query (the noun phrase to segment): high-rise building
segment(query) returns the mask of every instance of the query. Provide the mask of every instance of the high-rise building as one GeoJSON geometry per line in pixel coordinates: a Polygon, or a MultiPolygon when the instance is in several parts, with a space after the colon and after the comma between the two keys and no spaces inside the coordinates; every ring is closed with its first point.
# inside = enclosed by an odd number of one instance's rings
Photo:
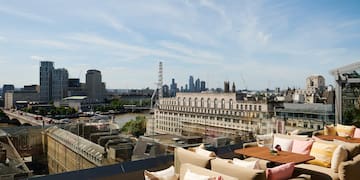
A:
{"type": "Polygon", "coordinates": [[[190,76],[189,79],[189,92],[193,92],[194,90],[194,80],[193,76],[190,76]]]}
{"type": "Polygon", "coordinates": [[[41,61],[40,64],[40,101],[43,102],[50,102],[52,99],[52,75],[54,68],[54,63],[50,61],[41,61]]]}
{"type": "Polygon", "coordinates": [[[15,87],[14,89],[14,85],[10,84],[5,84],[3,85],[2,94],[2,98],[5,99],[5,93],[8,91],[14,91],[15,87]]]}
{"type": "Polygon", "coordinates": [[[52,100],[60,100],[68,96],[68,72],[66,69],[62,68],[63,69],[57,69],[53,70],[52,77],[52,100]]]}
{"type": "Polygon", "coordinates": [[[172,82],[170,86],[170,96],[172,97],[176,96],[177,88],[177,83],[176,83],[174,78],[173,77],[172,82]]]}
{"type": "Polygon", "coordinates": [[[200,79],[198,78],[195,82],[195,92],[200,92],[201,90],[201,88],[200,85],[201,87],[200,83],[200,79]]]}
{"type": "Polygon", "coordinates": [[[225,81],[224,84],[224,91],[225,93],[229,93],[230,92],[230,88],[229,81],[225,81]]]}
{"type": "Polygon", "coordinates": [[[201,81],[200,84],[200,91],[206,91],[206,82],[205,81],[201,81]]]}
{"type": "Polygon", "coordinates": [[[104,100],[104,96],[105,90],[104,85],[102,82],[101,72],[99,70],[91,69],[93,70],[88,70],[86,74],[86,89],[88,98],[90,101],[101,102],[104,100]]]}

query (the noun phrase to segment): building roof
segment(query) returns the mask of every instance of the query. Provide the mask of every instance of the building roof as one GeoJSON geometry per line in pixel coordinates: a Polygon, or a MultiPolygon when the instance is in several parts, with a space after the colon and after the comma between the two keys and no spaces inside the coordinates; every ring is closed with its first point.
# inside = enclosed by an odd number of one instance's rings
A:
{"type": "Polygon", "coordinates": [[[342,73],[352,72],[356,70],[359,70],[360,68],[360,62],[356,62],[348,65],[345,65],[345,66],[334,69],[330,71],[331,74],[335,76],[336,75],[338,74],[336,73],[344,74],[342,73]]]}

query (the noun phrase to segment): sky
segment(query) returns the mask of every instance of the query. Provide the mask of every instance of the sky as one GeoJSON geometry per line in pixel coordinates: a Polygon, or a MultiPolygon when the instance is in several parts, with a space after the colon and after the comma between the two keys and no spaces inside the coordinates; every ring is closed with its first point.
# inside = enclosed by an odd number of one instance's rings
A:
{"type": "Polygon", "coordinates": [[[115,0],[98,1],[92,0],[27,0],[0,0],[0,85],[7,83],[20,87],[31,84],[39,84],[39,65],[42,60],[53,61],[56,68],[67,68],[70,78],[80,78],[84,83],[86,71],[90,69],[99,69],[107,88],[118,89],[155,87],[158,80],[158,63],[163,62],[164,83],[169,84],[174,77],[179,87],[186,84],[190,75],[206,81],[209,88],[222,87],[224,81],[235,82],[237,89],[262,89],[279,87],[283,89],[289,87],[304,88],[306,77],[317,74],[324,76],[327,84],[333,84],[333,78],[328,71],[359,61],[360,57],[360,2],[356,0],[352,1],[318,0],[293,0],[289,1],[265,0],[261,1],[231,0],[115,0]]]}

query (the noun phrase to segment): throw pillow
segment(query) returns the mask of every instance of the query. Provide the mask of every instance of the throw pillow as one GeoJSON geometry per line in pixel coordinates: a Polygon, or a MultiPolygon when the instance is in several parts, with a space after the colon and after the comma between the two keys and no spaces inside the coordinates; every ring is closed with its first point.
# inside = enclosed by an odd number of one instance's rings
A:
{"type": "Polygon", "coordinates": [[[315,157],[315,159],[313,160],[308,161],[308,163],[325,167],[327,167],[329,168],[331,164],[331,160],[333,153],[337,147],[339,145],[326,143],[318,142],[314,142],[311,149],[310,154],[310,155],[315,157]]]}
{"type": "Polygon", "coordinates": [[[257,135],[256,137],[257,143],[259,147],[267,147],[271,148],[272,146],[273,138],[273,134],[268,134],[264,135],[257,135]]]}
{"type": "Polygon", "coordinates": [[[337,134],[336,135],[336,130],[334,126],[332,125],[326,125],[324,128],[324,135],[331,135],[336,136],[337,134]]]}
{"type": "Polygon", "coordinates": [[[199,148],[197,148],[196,150],[195,148],[195,153],[203,156],[210,157],[216,157],[216,154],[214,152],[199,148]]]}
{"type": "Polygon", "coordinates": [[[259,160],[252,161],[248,161],[242,160],[235,158],[234,157],[232,163],[235,165],[240,166],[245,168],[256,169],[260,169],[260,167],[259,160]]]}
{"type": "Polygon", "coordinates": [[[199,174],[192,172],[188,169],[187,170],[185,173],[183,180],[209,180],[211,177],[199,174]]]}
{"type": "Polygon", "coordinates": [[[276,145],[280,145],[281,149],[281,150],[286,151],[290,151],[292,150],[293,140],[291,139],[283,138],[275,136],[274,135],[273,148],[274,149],[276,145]]]}
{"type": "Polygon", "coordinates": [[[331,162],[331,169],[336,173],[338,172],[338,168],[341,162],[345,161],[347,158],[347,152],[343,145],[338,145],[338,146],[335,150],[332,157],[331,162]]]}
{"type": "Polygon", "coordinates": [[[307,141],[299,140],[294,139],[296,140],[293,141],[292,152],[296,153],[309,155],[311,150],[312,144],[313,146],[313,141],[311,140],[307,141]]]}
{"type": "Polygon", "coordinates": [[[354,136],[352,137],[356,138],[360,138],[360,128],[356,128],[354,134],[354,136]]]}
{"type": "Polygon", "coordinates": [[[337,131],[338,136],[347,137],[352,137],[354,136],[354,132],[356,128],[355,126],[345,125],[337,124],[336,129],[336,133],[337,131]]]}
{"type": "Polygon", "coordinates": [[[175,173],[175,171],[174,166],[170,166],[169,168],[162,170],[154,172],[152,172],[145,170],[144,172],[145,180],[177,180],[178,178],[178,177],[175,173]]]}
{"type": "Polygon", "coordinates": [[[292,177],[293,171],[294,171],[295,163],[291,162],[292,163],[288,163],[272,168],[267,168],[266,170],[266,174],[267,180],[286,180],[292,177]]]}

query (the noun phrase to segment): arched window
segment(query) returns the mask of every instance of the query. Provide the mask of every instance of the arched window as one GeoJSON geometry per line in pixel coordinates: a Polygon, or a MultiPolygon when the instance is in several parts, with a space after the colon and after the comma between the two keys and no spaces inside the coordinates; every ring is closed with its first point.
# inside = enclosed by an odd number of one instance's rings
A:
{"type": "Polygon", "coordinates": [[[204,107],[204,98],[201,98],[201,102],[200,107],[204,107]]]}
{"type": "Polygon", "coordinates": [[[224,109],[225,107],[225,100],[223,98],[221,101],[221,108],[224,109]]]}
{"type": "Polygon", "coordinates": [[[181,105],[186,106],[186,98],[184,96],[183,100],[183,104],[181,105]]]}
{"type": "Polygon", "coordinates": [[[198,98],[195,98],[194,102],[194,106],[197,107],[198,107],[198,98]]]}
{"type": "Polygon", "coordinates": [[[230,99],[229,104],[229,109],[233,109],[233,101],[234,100],[230,99]]]}
{"type": "Polygon", "coordinates": [[[214,100],[214,108],[217,108],[217,104],[218,104],[216,97],[214,100]]]}
{"type": "Polygon", "coordinates": [[[207,100],[207,108],[210,108],[211,106],[211,101],[209,97],[207,100]]]}
{"type": "Polygon", "coordinates": [[[188,106],[191,107],[191,98],[189,98],[188,101],[188,106]]]}

